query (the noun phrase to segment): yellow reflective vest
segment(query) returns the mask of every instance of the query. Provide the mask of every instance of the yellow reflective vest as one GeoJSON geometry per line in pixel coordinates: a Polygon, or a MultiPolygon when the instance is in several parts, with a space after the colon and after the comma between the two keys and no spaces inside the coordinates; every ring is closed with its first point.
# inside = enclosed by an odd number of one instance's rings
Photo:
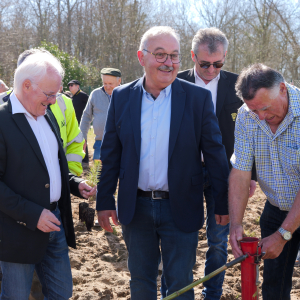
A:
{"type": "Polygon", "coordinates": [[[67,159],[70,172],[80,177],[83,171],[81,163],[83,158],[85,157],[85,153],[83,150],[83,146],[85,141],[78,125],[73,105],[72,100],[63,94],[59,94],[56,100],[56,103],[50,106],[50,108],[54,115],[60,128],[60,132],[61,138],[63,142],[63,146],[67,159]]]}
{"type": "Polygon", "coordinates": [[[12,92],[12,89],[10,89],[5,92],[0,93],[0,105],[4,103],[3,100],[4,97],[8,95],[12,92]]]}

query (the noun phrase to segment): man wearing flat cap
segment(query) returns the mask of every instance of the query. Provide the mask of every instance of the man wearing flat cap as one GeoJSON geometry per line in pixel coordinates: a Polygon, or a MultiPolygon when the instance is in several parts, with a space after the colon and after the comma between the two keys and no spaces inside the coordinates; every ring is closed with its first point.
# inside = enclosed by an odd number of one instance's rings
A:
{"type": "Polygon", "coordinates": [[[101,77],[103,82],[103,86],[92,91],[92,92],[88,100],[88,103],[84,111],[80,124],[80,128],[83,134],[85,139],[87,140],[87,134],[90,127],[91,122],[93,121],[93,126],[95,135],[94,152],[93,160],[100,160],[100,149],[102,141],[103,133],[107,115],[107,112],[113,90],[113,89],[121,84],[121,72],[119,69],[111,68],[103,68],[101,71],[101,77]]]}

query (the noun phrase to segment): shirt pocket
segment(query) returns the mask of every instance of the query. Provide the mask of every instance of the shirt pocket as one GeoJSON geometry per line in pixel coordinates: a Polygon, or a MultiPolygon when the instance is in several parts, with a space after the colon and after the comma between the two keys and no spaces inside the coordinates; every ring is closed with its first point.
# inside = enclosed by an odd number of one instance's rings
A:
{"type": "Polygon", "coordinates": [[[297,178],[300,174],[300,154],[299,149],[296,148],[298,147],[286,146],[282,146],[281,148],[280,155],[280,159],[282,166],[282,167],[286,174],[297,176],[297,178]]]}

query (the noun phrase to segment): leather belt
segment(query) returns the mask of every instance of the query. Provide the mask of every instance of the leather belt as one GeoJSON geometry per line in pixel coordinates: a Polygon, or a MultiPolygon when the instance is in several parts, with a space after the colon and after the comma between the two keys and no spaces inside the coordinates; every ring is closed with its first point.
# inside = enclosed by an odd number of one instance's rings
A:
{"type": "Polygon", "coordinates": [[[169,199],[169,192],[165,191],[145,191],[138,189],[137,192],[137,196],[140,197],[148,197],[154,199],[169,199]]]}
{"type": "Polygon", "coordinates": [[[58,201],[50,203],[50,211],[54,211],[57,207],[58,205],[58,201]]]}

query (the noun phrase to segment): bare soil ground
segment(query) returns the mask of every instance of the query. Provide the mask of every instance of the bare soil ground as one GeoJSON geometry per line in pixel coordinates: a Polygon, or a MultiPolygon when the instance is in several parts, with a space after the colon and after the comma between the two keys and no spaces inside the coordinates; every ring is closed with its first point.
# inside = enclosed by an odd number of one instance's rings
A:
{"type": "MultiPolygon", "coordinates": [[[[107,300],[111,299],[126,300],[130,300],[130,295],[129,284],[130,274],[127,267],[127,250],[121,232],[120,226],[115,227],[114,233],[106,233],[99,227],[93,227],[91,232],[87,231],[86,227],[83,223],[79,221],[79,203],[84,200],[72,196],[72,203],[73,217],[76,235],[77,245],[77,250],[70,248],[70,259],[72,270],[74,290],[72,300],[107,300]]],[[[265,203],[265,196],[258,186],[254,196],[249,201],[246,211],[244,221],[244,227],[246,235],[251,236],[260,237],[259,219],[265,203]]],[[[236,265],[231,269],[227,269],[223,289],[223,294],[221,300],[226,300],[241,299],[241,282],[240,265],[236,265]]],[[[199,232],[199,240],[197,252],[197,260],[193,271],[195,280],[203,277],[204,271],[205,255],[207,248],[205,225],[199,232]]],[[[293,277],[293,288],[291,294],[291,300],[300,300],[300,267],[295,267],[293,277]]],[[[38,300],[42,299],[38,280],[35,278],[31,295],[29,300],[38,300]]],[[[200,285],[195,288],[195,299],[200,300],[203,286],[200,285]]],[[[230,246],[228,245],[228,261],[234,260],[230,246]]],[[[93,145],[93,134],[91,130],[88,137],[89,145],[93,145]]],[[[160,275],[157,281],[158,299],[160,299],[160,275]]],[[[260,264],[260,281],[262,281],[263,264],[260,264]]],[[[90,207],[95,208],[95,202],[89,203],[90,207]]],[[[90,165],[92,162],[92,150],[90,150],[90,165]]],[[[86,173],[87,166],[83,169],[86,173]]]]}
{"type": "MultiPolygon", "coordinates": [[[[74,290],[72,299],[77,300],[115,299],[124,300],[130,300],[129,282],[130,276],[127,266],[127,253],[125,244],[121,234],[121,227],[115,226],[115,233],[106,233],[99,227],[93,227],[91,232],[87,231],[85,225],[78,221],[78,205],[82,200],[74,197],[72,200],[73,216],[76,233],[77,243],[77,250],[70,249],[70,258],[73,276],[74,290]]],[[[245,231],[248,236],[253,236],[260,237],[259,219],[263,209],[265,201],[265,197],[260,188],[258,187],[254,196],[249,200],[244,221],[244,225],[245,231]]],[[[241,299],[241,283],[240,266],[238,265],[226,271],[223,294],[221,300],[226,300],[241,299]]],[[[199,242],[197,252],[197,260],[194,270],[194,280],[203,277],[204,271],[205,254],[207,249],[205,226],[199,232],[199,242]]],[[[300,299],[300,267],[295,267],[294,271],[293,280],[292,300],[300,299]]],[[[203,286],[201,285],[195,288],[195,300],[201,299],[201,293],[203,286]]],[[[234,259],[229,244],[228,249],[229,254],[228,259],[230,261],[234,259]]],[[[158,281],[158,299],[160,299],[160,275],[158,281]]],[[[262,281],[262,276],[263,264],[260,267],[260,281],[262,281]]],[[[90,206],[95,207],[95,203],[90,203],[90,206]]]]}

